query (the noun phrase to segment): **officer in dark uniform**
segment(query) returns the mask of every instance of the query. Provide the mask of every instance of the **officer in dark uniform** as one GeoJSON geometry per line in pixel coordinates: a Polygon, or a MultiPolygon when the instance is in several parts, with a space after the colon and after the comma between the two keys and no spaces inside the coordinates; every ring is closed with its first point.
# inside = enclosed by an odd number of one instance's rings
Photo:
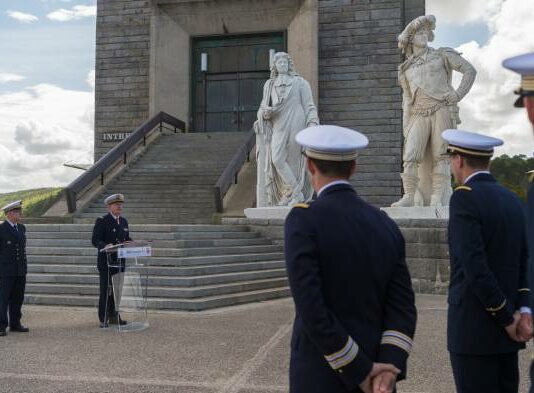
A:
{"type": "Polygon", "coordinates": [[[9,325],[10,332],[27,332],[30,330],[21,324],[21,310],[24,299],[27,269],[26,246],[26,229],[24,225],[19,222],[22,216],[22,201],[18,200],[3,207],[6,219],[0,226],[0,336],[6,336],[6,329],[9,325]]]}
{"type": "Polygon", "coordinates": [[[367,138],[356,131],[334,126],[315,126],[302,131],[296,137],[297,142],[303,146],[313,186],[318,195],[314,203],[294,205],[285,222],[285,248],[288,277],[296,309],[291,345],[290,374],[290,393],[322,393],[371,392],[372,385],[380,386],[387,392],[394,392],[396,380],[405,378],[408,358],[416,325],[416,311],[410,275],[405,260],[405,243],[397,225],[382,212],[363,201],[348,182],[349,177],[355,172],[357,151],[368,144],[367,138]]]}
{"type": "MultiPolygon", "coordinates": [[[[521,75],[521,87],[516,92],[519,96],[514,105],[516,107],[525,107],[534,132],[534,52],[525,54],[507,59],[503,62],[503,66],[521,75]]],[[[527,242],[529,249],[529,281],[531,293],[534,291],[534,180],[534,171],[529,171],[529,178],[530,184],[527,199],[527,242]]],[[[530,370],[531,380],[531,385],[530,392],[534,393],[534,362],[532,362],[530,370]]],[[[526,330],[532,330],[532,319],[527,319],[524,324],[526,330]]],[[[531,309],[533,306],[534,296],[531,295],[531,309]]]]}
{"type": "Polygon", "coordinates": [[[517,393],[519,380],[518,363],[518,351],[525,347],[524,341],[528,339],[518,329],[521,313],[530,318],[529,299],[530,295],[527,273],[527,250],[523,204],[515,194],[501,186],[489,172],[489,163],[495,147],[504,143],[499,139],[460,130],[445,130],[442,135],[449,144],[451,170],[458,185],[450,200],[449,240],[451,269],[450,274],[448,324],[448,344],[453,372],[458,393],[517,393]]]}
{"type": "MultiPolygon", "coordinates": [[[[108,208],[108,214],[102,217],[97,218],[94,226],[92,238],[92,243],[98,250],[97,265],[100,277],[100,292],[98,312],[101,327],[104,328],[108,327],[108,323],[125,325],[127,322],[121,319],[115,308],[115,296],[113,292],[112,279],[120,283],[120,279],[125,270],[124,260],[117,261],[117,253],[108,254],[114,264],[120,263],[121,268],[114,267],[108,268],[107,256],[107,252],[101,252],[105,247],[131,241],[127,220],[121,216],[124,199],[123,194],[115,194],[108,197],[104,201],[108,208]]],[[[123,286],[119,283],[119,287],[123,286]]]]}

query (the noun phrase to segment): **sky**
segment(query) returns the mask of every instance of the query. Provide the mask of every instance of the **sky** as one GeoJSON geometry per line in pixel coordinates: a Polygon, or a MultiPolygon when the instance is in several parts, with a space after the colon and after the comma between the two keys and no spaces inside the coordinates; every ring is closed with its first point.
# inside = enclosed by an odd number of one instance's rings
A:
{"type": "MultiPolygon", "coordinates": [[[[93,159],[95,38],[96,32],[96,0],[0,0],[0,193],[38,187],[66,185],[82,172],[64,167],[63,162],[91,163],[93,159]]],[[[478,72],[473,88],[460,104],[461,128],[488,134],[505,139],[505,145],[497,150],[497,154],[525,154],[531,157],[534,147],[534,139],[524,111],[511,107],[515,99],[513,92],[519,85],[519,77],[500,66],[504,58],[534,50],[533,32],[526,29],[534,18],[533,0],[426,0],[427,14],[436,15],[437,23],[433,47],[453,47],[474,65],[478,72]]],[[[454,83],[460,83],[457,75],[454,83]]]]}

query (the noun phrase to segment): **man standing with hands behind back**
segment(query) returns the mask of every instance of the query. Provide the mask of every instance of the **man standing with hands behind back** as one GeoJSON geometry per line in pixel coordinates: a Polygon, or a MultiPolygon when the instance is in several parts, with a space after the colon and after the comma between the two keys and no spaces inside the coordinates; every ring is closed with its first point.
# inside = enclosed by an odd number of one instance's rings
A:
{"type": "Polygon", "coordinates": [[[26,228],[20,221],[22,214],[22,201],[18,200],[3,207],[6,219],[0,226],[0,336],[6,336],[6,329],[9,323],[10,332],[29,332],[28,328],[21,325],[20,320],[22,315],[21,310],[24,299],[27,269],[26,248],[26,228]]]}
{"type": "MultiPolygon", "coordinates": [[[[503,66],[521,75],[521,88],[515,92],[520,96],[513,106],[521,108],[524,107],[534,131],[534,52],[506,59],[503,63],[503,66]]],[[[534,171],[530,171],[530,184],[527,201],[527,242],[529,249],[529,281],[531,293],[531,309],[533,300],[532,293],[534,289],[534,171]]],[[[530,371],[531,379],[531,385],[530,392],[534,393],[534,362],[532,362],[530,371]]],[[[532,329],[532,320],[526,322],[530,323],[529,328],[532,329]]]]}
{"type": "Polygon", "coordinates": [[[303,147],[312,184],[319,197],[310,204],[296,204],[290,212],[285,222],[285,248],[288,277],[296,311],[291,346],[290,375],[290,393],[391,393],[395,390],[396,381],[406,377],[408,356],[411,350],[416,321],[415,301],[409,272],[406,264],[404,239],[395,223],[384,213],[360,199],[348,180],[355,171],[357,152],[368,145],[368,139],[359,132],[335,126],[314,126],[298,133],[295,140],[303,147]]]}
{"type": "Polygon", "coordinates": [[[443,132],[443,137],[449,144],[448,151],[453,175],[457,185],[450,201],[450,216],[448,230],[451,268],[450,274],[447,340],[457,393],[517,393],[519,384],[518,352],[532,336],[527,269],[528,256],[522,203],[517,196],[498,183],[488,170],[495,146],[503,145],[503,140],[475,133],[451,129],[443,132]]]}

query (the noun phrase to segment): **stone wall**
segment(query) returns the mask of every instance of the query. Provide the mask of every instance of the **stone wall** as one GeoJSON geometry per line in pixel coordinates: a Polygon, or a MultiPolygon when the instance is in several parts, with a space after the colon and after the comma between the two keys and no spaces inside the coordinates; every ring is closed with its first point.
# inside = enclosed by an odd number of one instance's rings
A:
{"type": "Polygon", "coordinates": [[[96,53],[95,122],[95,161],[114,146],[116,142],[112,141],[102,142],[102,134],[107,133],[121,133],[130,132],[148,118],[149,92],[149,61],[150,21],[151,13],[150,0],[98,0],[97,5],[96,53]]]}
{"type": "Polygon", "coordinates": [[[402,61],[396,38],[409,20],[424,13],[424,0],[361,0],[321,0],[319,4],[319,108],[322,123],[331,123],[361,130],[370,138],[370,147],[364,151],[359,159],[358,173],[353,182],[359,194],[369,202],[381,206],[389,205],[401,196],[401,183],[399,175],[402,164],[402,113],[401,92],[397,79],[397,66],[402,61]]]}
{"type": "MultiPolygon", "coordinates": [[[[447,220],[396,220],[404,236],[406,243],[406,259],[411,273],[414,290],[419,293],[439,294],[446,293],[449,280],[449,260],[447,236],[447,220]]],[[[247,225],[252,229],[271,239],[275,244],[283,244],[284,234],[284,220],[267,220],[239,218],[222,218],[222,224],[247,225]]]]}

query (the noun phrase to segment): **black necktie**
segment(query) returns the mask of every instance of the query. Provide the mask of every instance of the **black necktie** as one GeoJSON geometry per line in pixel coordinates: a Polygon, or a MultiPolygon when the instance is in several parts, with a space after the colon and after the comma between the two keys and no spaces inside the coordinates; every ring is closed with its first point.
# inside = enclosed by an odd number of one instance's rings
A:
{"type": "Polygon", "coordinates": [[[15,225],[13,225],[14,230],[18,233],[18,227],[15,223],[15,225]]]}

